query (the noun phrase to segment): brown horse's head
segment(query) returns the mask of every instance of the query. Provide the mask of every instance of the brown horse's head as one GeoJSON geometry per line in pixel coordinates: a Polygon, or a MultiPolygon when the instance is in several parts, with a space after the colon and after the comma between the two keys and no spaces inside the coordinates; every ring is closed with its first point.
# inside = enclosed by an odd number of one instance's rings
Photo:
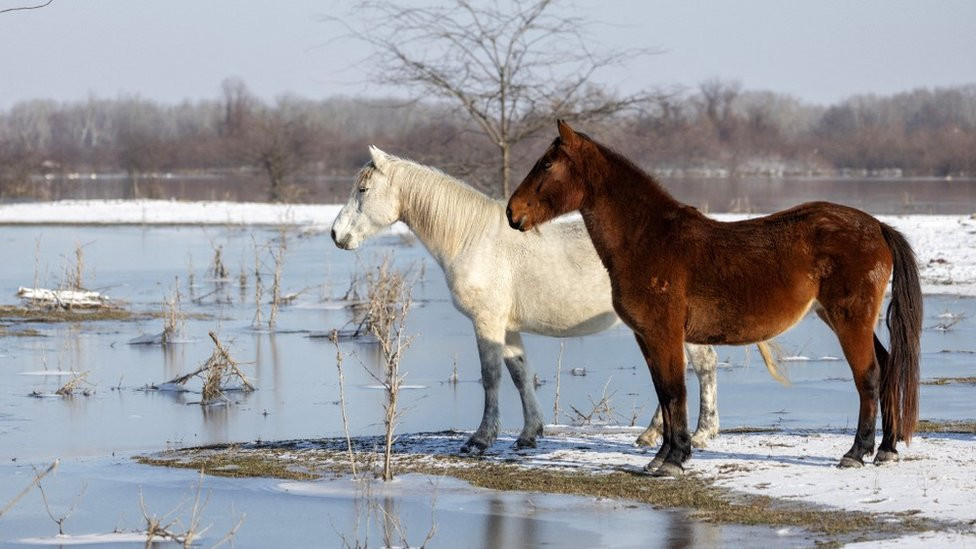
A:
{"type": "Polygon", "coordinates": [[[576,133],[565,121],[559,120],[557,124],[559,135],[535,164],[531,170],[511,196],[506,211],[510,226],[521,231],[525,231],[565,213],[579,209],[583,203],[586,193],[582,171],[585,148],[594,146],[586,138],[576,133]]]}

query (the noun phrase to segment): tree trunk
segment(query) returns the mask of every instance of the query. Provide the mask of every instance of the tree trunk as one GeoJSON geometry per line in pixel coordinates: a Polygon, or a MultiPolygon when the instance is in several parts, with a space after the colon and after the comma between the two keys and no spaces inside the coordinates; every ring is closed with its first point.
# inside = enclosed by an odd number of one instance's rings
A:
{"type": "Polygon", "coordinates": [[[500,143],[501,153],[501,181],[502,199],[506,199],[509,197],[511,189],[511,173],[510,144],[506,142],[500,143]]]}

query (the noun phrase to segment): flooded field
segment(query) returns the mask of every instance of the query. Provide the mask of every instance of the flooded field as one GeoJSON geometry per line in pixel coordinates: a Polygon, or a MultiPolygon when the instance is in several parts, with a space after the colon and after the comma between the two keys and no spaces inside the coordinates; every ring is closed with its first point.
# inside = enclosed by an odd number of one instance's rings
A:
{"type": "MultiPolygon", "coordinates": [[[[87,485],[64,529],[72,535],[144,528],[140,491],[149,511],[163,515],[194,494],[196,474],[137,465],[128,458],[135,453],[224,442],[342,436],[335,348],[327,339],[314,336],[351,325],[355,317],[344,298],[354,278],[389,254],[416,277],[407,331],[417,336],[400,365],[406,376],[399,432],[475,429],[483,411],[480,371],[470,322],[453,308],[440,270],[423,248],[405,236],[382,237],[356,254],[336,249],[327,234],[263,229],[175,227],[40,227],[5,227],[0,238],[5,260],[0,266],[0,303],[13,305],[18,286],[56,287],[80,272],[86,287],[106,294],[138,318],[80,322],[22,322],[6,317],[0,336],[0,504],[10,501],[35,475],[31,467],[62,459],[58,473],[43,480],[51,508],[63,514],[87,485]],[[214,331],[258,389],[252,393],[232,393],[228,404],[200,407],[199,383],[180,393],[147,389],[198,368],[213,352],[209,331],[214,331]],[[255,257],[267,291],[275,269],[271,252],[286,242],[281,271],[282,293],[294,298],[280,310],[275,329],[268,329],[268,293],[260,301],[262,324],[256,328],[255,257]],[[177,287],[187,320],[183,335],[168,345],[132,345],[131,339],[163,332],[164,300],[172,298],[177,287]],[[87,373],[78,393],[68,398],[52,394],[78,373],[87,373]],[[218,249],[227,273],[221,281],[214,278],[213,263],[218,249]],[[459,382],[448,382],[456,364],[459,382]],[[79,271],[76,249],[84,259],[79,271]]],[[[775,539],[778,546],[810,542],[762,529],[700,524],[675,513],[593,499],[476,490],[446,478],[435,488],[425,479],[405,478],[378,499],[396,508],[412,544],[420,544],[436,515],[437,531],[429,546],[536,547],[549,544],[605,545],[611,532],[616,546],[734,544],[736,540],[775,539]]],[[[720,347],[719,406],[722,427],[852,428],[856,421],[856,393],[834,337],[813,315],[778,340],[791,386],[785,388],[769,377],[753,347],[720,347]]],[[[624,425],[648,422],[656,404],[649,377],[629,330],[619,327],[592,337],[564,341],[528,336],[525,346],[542,384],[537,392],[549,422],[581,422],[571,408],[587,411],[606,393],[613,405],[611,421],[624,425]],[[559,417],[552,416],[558,356],[563,343],[559,417]]],[[[213,493],[203,517],[212,526],[204,546],[215,544],[246,514],[235,544],[255,548],[318,539],[328,546],[363,537],[355,488],[336,482],[332,492],[297,495],[280,481],[206,478],[202,486],[213,493]]],[[[927,296],[921,377],[933,381],[971,377],[976,356],[976,298],[927,296]]],[[[378,367],[375,344],[342,341],[349,427],[353,435],[375,435],[382,430],[384,396],[369,371],[378,367]]],[[[15,546],[30,538],[48,538],[59,532],[35,490],[0,520],[0,546],[15,546]]],[[[922,385],[921,418],[932,420],[973,419],[972,383],[947,382],[922,385]]],[[[521,428],[521,409],[516,391],[505,378],[501,393],[502,428],[510,433],[521,428]]],[[[697,381],[688,373],[691,421],[697,413],[697,381]]],[[[382,528],[374,524],[369,539],[382,539],[382,528]]]]}

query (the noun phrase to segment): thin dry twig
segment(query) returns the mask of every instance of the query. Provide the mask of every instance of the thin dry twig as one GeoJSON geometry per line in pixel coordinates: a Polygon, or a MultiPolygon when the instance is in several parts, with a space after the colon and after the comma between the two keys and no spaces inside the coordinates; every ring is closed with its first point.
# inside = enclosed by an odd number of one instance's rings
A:
{"type": "Polygon", "coordinates": [[[336,348],[336,363],[338,371],[339,380],[339,401],[344,431],[346,439],[350,465],[353,477],[357,477],[357,471],[355,455],[353,450],[346,411],[344,389],[344,379],[342,365],[343,358],[339,345],[338,331],[333,329],[330,335],[330,340],[336,348]]]}
{"type": "Polygon", "coordinates": [[[1,517],[14,507],[17,502],[21,499],[33,488],[40,485],[41,480],[47,475],[52,472],[58,467],[60,460],[58,458],[45,469],[39,472],[35,469],[35,477],[28,485],[0,510],[0,517],[1,517]]]}

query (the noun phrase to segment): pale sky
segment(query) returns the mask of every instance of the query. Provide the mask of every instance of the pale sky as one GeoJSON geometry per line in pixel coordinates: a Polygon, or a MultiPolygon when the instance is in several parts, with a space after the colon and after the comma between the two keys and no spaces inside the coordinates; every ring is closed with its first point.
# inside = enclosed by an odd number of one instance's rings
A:
{"type": "MultiPolygon", "coordinates": [[[[220,83],[227,77],[241,78],[254,93],[267,100],[288,92],[309,99],[340,95],[398,95],[398,91],[369,86],[369,66],[357,62],[367,54],[362,45],[335,39],[344,31],[322,18],[345,5],[332,0],[56,0],[41,10],[0,13],[0,110],[26,99],[82,100],[91,95],[108,99],[131,94],[165,103],[219,97],[220,83]]],[[[788,93],[810,102],[829,103],[861,93],[889,94],[921,87],[942,87],[976,82],[976,0],[822,0],[803,2],[784,0],[705,1],[655,0],[576,0],[577,13],[601,22],[594,38],[611,47],[662,49],[661,54],[635,60],[628,71],[608,70],[597,78],[623,92],[677,85],[691,87],[711,78],[739,81],[745,89],[788,93]]],[[[43,3],[39,0],[0,0],[0,9],[43,3]]]]}

